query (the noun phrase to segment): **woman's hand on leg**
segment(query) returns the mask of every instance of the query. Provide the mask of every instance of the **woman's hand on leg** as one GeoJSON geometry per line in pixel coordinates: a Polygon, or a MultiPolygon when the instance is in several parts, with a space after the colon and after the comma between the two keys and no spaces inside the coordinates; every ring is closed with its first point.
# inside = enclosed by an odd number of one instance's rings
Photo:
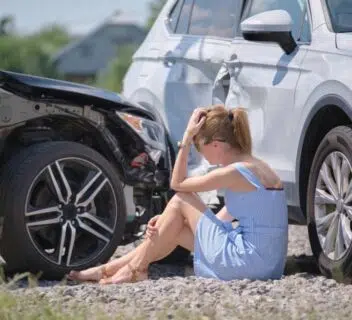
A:
{"type": "Polygon", "coordinates": [[[149,220],[147,227],[146,234],[146,238],[152,239],[153,237],[157,235],[158,231],[158,227],[157,229],[156,224],[160,216],[161,215],[157,215],[153,217],[149,220]]]}

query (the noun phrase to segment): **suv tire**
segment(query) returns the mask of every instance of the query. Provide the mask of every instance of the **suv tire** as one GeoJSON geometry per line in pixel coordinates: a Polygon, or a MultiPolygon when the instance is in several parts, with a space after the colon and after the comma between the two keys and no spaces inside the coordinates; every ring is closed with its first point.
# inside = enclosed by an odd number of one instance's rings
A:
{"type": "Polygon", "coordinates": [[[316,152],[312,165],[309,178],[307,194],[307,219],[309,236],[312,250],[315,257],[318,263],[319,268],[324,275],[341,282],[350,283],[352,279],[352,131],[351,127],[341,126],[333,129],[327,134],[321,142],[316,152]]]}
{"type": "Polygon", "coordinates": [[[34,145],[20,151],[4,166],[0,180],[0,206],[4,219],[2,238],[0,242],[0,251],[6,262],[5,270],[10,273],[28,271],[37,273],[41,271],[46,278],[60,279],[72,269],[79,270],[105,262],[111,257],[122,238],[124,230],[126,217],[126,209],[122,186],[115,169],[104,157],[94,150],[82,144],[64,141],[43,143],[34,145]],[[44,208],[49,209],[45,213],[38,211],[44,208]]]}

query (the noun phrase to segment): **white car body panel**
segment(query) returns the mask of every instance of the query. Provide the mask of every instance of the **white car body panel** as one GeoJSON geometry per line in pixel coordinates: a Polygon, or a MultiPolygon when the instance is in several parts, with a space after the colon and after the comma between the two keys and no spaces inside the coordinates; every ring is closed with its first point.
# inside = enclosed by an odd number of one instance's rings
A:
{"type": "MultiPolygon", "coordinates": [[[[176,1],[170,0],[166,4],[144,42],[134,55],[133,62],[124,79],[124,96],[136,102],[152,106],[156,108],[169,131],[173,146],[181,139],[189,117],[194,108],[219,102],[225,103],[227,107],[243,106],[248,109],[255,154],[267,162],[277,171],[284,182],[289,206],[293,208],[300,208],[299,185],[299,169],[302,145],[306,130],[318,107],[320,100],[328,96],[340,97],[345,103],[344,112],[352,119],[352,78],[350,68],[352,61],[352,34],[336,34],[328,28],[325,10],[320,0],[308,0],[308,7],[311,41],[299,42],[297,50],[288,56],[276,43],[247,41],[240,37],[229,39],[172,34],[168,27],[168,16],[176,1]],[[230,75],[229,95],[222,92],[219,85],[228,71],[230,75]],[[165,57],[172,58],[166,61],[165,57]]],[[[209,170],[209,164],[193,149],[189,163],[190,175],[204,173],[209,170]]],[[[304,216],[298,210],[294,219],[300,223],[304,220],[304,216]]],[[[215,198],[213,193],[207,196],[203,195],[207,203],[213,202],[215,198]]]]}

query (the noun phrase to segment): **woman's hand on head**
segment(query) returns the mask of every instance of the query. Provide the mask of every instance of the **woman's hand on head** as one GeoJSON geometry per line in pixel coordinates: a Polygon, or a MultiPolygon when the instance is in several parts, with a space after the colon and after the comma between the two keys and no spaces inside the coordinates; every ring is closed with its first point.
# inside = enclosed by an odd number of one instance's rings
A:
{"type": "Polygon", "coordinates": [[[190,139],[191,139],[197,134],[204,123],[206,119],[206,111],[208,111],[204,108],[198,108],[196,109],[195,109],[190,118],[185,132],[185,138],[190,139]]]}

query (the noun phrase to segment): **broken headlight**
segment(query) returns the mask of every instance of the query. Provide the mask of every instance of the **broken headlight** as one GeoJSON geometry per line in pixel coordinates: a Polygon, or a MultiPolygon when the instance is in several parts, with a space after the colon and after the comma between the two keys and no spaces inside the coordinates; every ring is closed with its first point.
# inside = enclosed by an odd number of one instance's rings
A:
{"type": "Polygon", "coordinates": [[[155,163],[159,163],[160,156],[166,152],[166,146],[165,131],[163,126],[157,122],[127,113],[121,112],[116,111],[116,114],[127,124],[141,137],[146,144],[148,153],[155,163]]]}

